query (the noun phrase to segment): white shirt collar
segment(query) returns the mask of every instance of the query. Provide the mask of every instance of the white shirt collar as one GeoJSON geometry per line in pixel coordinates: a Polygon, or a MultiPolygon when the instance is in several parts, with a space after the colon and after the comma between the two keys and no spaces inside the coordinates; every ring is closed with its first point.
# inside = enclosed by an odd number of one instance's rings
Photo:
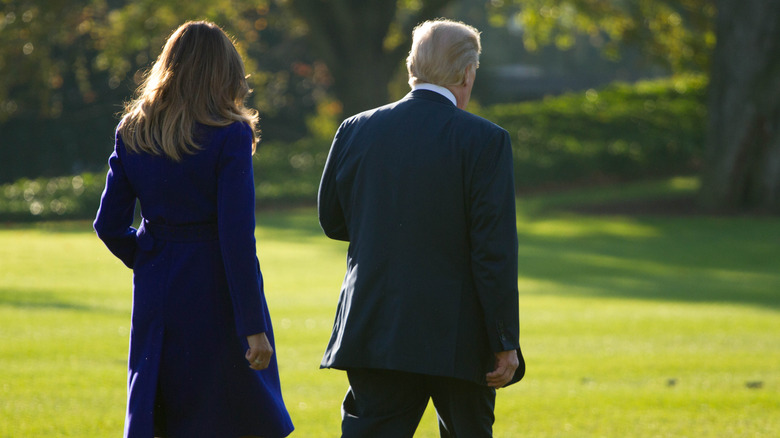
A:
{"type": "Polygon", "coordinates": [[[433,91],[437,93],[442,95],[450,100],[453,104],[453,105],[457,106],[457,102],[456,98],[452,92],[448,89],[444,87],[438,85],[427,83],[421,83],[412,86],[412,90],[417,90],[419,89],[433,91]]]}

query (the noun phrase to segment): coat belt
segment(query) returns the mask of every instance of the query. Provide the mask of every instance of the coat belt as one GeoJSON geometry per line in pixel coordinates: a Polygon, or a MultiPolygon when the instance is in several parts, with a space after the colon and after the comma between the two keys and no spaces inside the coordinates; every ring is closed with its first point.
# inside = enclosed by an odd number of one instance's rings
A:
{"type": "Polygon", "coordinates": [[[216,223],[208,223],[179,225],[157,224],[144,219],[143,222],[143,228],[150,233],[153,238],[166,241],[181,242],[209,241],[218,239],[218,228],[216,223]]]}

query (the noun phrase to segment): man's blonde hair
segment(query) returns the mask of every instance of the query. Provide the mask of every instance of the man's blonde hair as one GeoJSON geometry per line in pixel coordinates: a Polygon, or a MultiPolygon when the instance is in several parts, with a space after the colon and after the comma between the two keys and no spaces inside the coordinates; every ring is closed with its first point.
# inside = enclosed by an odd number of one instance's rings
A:
{"type": "Polygon", "coordinates": [[[257,111],[244,106],[244,101],[250,91],[246,78],[243,62],[232,41],[218,26],[212,23],[200,21],[183,23],[169,38],[162,52],[138,90],[137,97],[126,105],[119,131],[125,144],[129,151],[165,155],[176,161],[181,161],[182,155],[195,153],[200,148],[196,136],[196,123],[213,126],[226,126],[236,122],[245,122],[253,129],[253,151],[257,140],[255,129],[258,119],[257,111]]]}
{"type": "Polygon", "coordinates": [[[453,86],[463,84],[466,68],[470,66],[474,71],[479,65],[479,56],[481,52],[480,32],[475,28],[460,22],[444,19],[438,19],[421,23],[413,31],[413,40],[411,49],[407,59],[407,66],[410,87],[423,82],[443,86],[453,86]]]}

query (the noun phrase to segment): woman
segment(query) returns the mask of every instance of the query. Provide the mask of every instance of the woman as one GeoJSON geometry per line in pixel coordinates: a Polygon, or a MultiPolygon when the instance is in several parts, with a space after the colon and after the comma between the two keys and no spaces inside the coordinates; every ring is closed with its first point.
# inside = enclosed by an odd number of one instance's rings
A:
{"type": "Polygon", "coordinates": [[[93,228],[109,250],[133,270],[133,306],[128,371],[128,398],[124,437],[285,437],[294,429],[282,399],[270,317],[266,305],[255,244],[254,185],[251,160],[255,149],[257,112],[243,106],[249,91],[242,61],[232,42],[218,26],[207,22],[187,22],[172,34],[133,101],[128,104],[118,128],[106,184],[93,228]],[[136,199],[140,203],[143,219],[138,229],[132,228],[136,199]]]}

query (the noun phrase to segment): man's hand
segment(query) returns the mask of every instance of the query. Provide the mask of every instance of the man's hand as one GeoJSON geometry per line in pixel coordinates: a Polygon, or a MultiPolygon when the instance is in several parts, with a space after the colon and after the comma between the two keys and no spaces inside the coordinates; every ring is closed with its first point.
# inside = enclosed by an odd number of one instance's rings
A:
{"type": "Polygon", "coordinates": [[[255,370],[261,370],[266,368],[269,366],[271,357],[274,351],[265,333],[261,333],[247,336],[249,347],[245,355],[250,367],[255,370]]]}
{"type": "Polygon", "coordinates": [[[519,367],[519,362],[516,350],[502,351],[504,352],[495,353],[496,359],[496,365],[495,370],[486,375],[488,386],[495,388],[500,388],[509,383],[514,375],[515,371],[519,367]]]}

